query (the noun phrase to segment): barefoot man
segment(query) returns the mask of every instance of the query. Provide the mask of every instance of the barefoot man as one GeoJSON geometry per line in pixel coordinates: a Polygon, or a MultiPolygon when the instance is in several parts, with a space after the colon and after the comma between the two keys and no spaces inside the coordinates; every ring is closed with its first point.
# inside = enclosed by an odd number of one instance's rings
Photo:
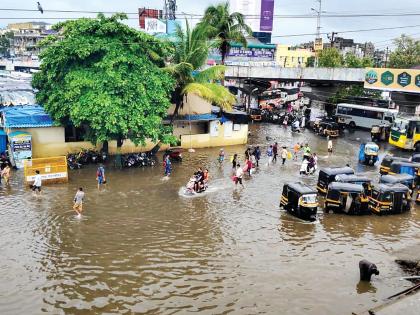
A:
{"type": "Polygon", "coordinates": [[[74,198],[74,202],[73,209],[74,209],[78,216],[80,216],[83,210],[83,202],[85,194],[82,187],[80,187],[77,192],[74,198]]]}

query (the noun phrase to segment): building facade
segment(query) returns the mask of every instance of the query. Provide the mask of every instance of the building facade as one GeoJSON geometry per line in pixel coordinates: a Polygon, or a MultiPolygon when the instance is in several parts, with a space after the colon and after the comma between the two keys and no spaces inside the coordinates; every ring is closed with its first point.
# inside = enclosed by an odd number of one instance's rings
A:
{"type": "Polygon", "coordinates": [[[281,67],[306,67],[307,62],[309,57],[314,57],[315,53],[308,49],[294,48],[288,45],[284,45],[278,44],[276,51],[276,60],[277,64],[281,67]]]}

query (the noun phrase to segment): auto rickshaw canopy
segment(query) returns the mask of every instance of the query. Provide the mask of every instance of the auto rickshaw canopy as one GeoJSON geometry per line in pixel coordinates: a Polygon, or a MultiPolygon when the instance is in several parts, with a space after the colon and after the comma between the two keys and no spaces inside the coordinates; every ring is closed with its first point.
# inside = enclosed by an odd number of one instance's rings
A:
{"type": "Polygon", "coordinates": [[[353,193],[364,193],[364,187],[360,184],[349,183],[337,182],[333,182],[329,185],[328,190],[331,191],[335,191],[353,193]]]}

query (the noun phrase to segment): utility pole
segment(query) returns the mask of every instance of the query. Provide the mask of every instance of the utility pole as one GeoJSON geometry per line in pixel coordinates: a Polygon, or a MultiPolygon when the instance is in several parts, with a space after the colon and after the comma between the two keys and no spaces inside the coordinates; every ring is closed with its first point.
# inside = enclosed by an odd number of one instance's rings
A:
{"type": "MultiPolygon", "coordinates": [[[[315,12],[317,15],[317,20],[316,35],[315,44],[316,42],[318,41],[316,40],[321,38],[321,14],[326,12],[324,11],[322,11],[322,0],[316,0],[319,4],[318,9],[311,8],[311,10],[315,12]]],[[[315,67],[319,66],[318,65],[318,57],[316,57],[315,60],[315,67]]]]}
{"type": "Polygon", "coordinates": [[[388,55],[389,49],[390,48],[386,47],[385,62],[384,68],[385,67],[386,68],[387,67],[388,55]]]}

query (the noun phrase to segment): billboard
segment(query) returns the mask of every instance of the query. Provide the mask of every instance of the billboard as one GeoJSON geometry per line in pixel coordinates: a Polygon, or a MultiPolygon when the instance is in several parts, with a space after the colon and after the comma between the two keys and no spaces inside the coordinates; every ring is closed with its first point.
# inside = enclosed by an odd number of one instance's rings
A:
{"type": "Polygon", "coordinates": [[[274,2],[274,0],[230,0],[230,8],[231,12],[237,12],[242,13],[245,17],[245,21],[251,28],[253,32],[271,32],[273,28],[274,2]]]}
{"type": "Polygon", "coordinates": [[[314,51],[318,51],[323,50],[323,43],[322,38],[316,38],[314,42],[314,51]]]}
{"type": "Polygon", "coordinates": [[[397,91],[415,93],[420,93],[420,69],[404,69],[382,68],[366,68],[365,76],[364,81],[364,88],[371,89],[376,89],[390,91],[397,91]]]}
{"type": "Polygon", "coordinates": [[[149,34],[166,33],[166,23],[158,19],[154,18],[145,18],[145,29],[144,27],[145,32],[149,34]]]}
{"type": "Polygon", "coordinates": [[[261,4],[260,23],[260,31],[265,32],[272,32],[273,28],[273,20],[274,4],[274,0],[261,0],[261,4]]]}

